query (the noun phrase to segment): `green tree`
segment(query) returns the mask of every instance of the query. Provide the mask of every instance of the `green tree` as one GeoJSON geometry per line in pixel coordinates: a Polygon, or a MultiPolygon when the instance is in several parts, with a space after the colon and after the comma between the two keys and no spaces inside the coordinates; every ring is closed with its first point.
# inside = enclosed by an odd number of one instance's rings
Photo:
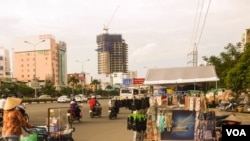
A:
{"type": "Polygon", "coordinates": [[[93,79],[91,83],[89,84],[94,85],[94,90],[96,93],[97,89],[97,85],[101,84],[99,83],[101,82],[96,79],[93,79]]]}
{"type": "Polygon", "coordinates": [[[229,70],[227,75],[225,79],[226,80],[226,84],[231,88],[238,93],[243,90],[243,91],[248,88],[250,87],[250,58],[250,44],[246,44],[244,51],[242,54],[240,59],[239,60],[231,70],[229,70]]]}
{"type": "Polygon", "coordinates": [[[52,82],[46,81],[44,86],[41,87],[41,91],[43,94],[52,95],[50,96],[55,96],[56,91],[56,87],[51,83],[52,82]]]}
{"type": "Polygon", "coordinates": [[[215,56],[213,55],[209,57],[203,56],[203,60],[207,62],[208,65],[214,65],[217,74],[220,79],[219,83],[219,87],[223,87],[227,88],[228,87],[225,79],[228,73],[238,62],[242,54],[241,51],[241,44],[239,43],[237,43],[235,47],[233,44],[229,43],[225,48],[224,46],[225,52],[220,52],[220,56],[215,56]]]}

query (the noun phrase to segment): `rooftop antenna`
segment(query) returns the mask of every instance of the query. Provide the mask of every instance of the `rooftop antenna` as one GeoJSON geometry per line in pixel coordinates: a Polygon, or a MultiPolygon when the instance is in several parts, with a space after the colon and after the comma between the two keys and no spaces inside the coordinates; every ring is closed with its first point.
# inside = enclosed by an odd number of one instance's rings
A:
{"type": "Polygon", "coordinates": [[[110,24],[113,18],[119,7],[119,5],[118,5],[113,13],[113,14],[107,24],[104,24],[104,26],[103,30],[107,31],[105,32],[108,33],[109,27],[110,24]]]}

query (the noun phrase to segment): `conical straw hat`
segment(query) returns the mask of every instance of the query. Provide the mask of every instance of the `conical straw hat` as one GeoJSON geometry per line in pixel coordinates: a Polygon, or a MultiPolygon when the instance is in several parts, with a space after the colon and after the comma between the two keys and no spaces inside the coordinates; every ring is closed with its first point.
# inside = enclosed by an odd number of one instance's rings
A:
{"type": "Polygon", "coordinates": [[[237,122],[241,122],[236,116],[232,115],[231,115],[226,118],[221,121],[230,121],[237,122]]]}
{"type": "Polygon", "coordinates": [[[23,99],[11,97],[8,97],[5,104],[4,109],[5,110],[9,110],[14,108],[20,104],[22,100],[23,99]]]}

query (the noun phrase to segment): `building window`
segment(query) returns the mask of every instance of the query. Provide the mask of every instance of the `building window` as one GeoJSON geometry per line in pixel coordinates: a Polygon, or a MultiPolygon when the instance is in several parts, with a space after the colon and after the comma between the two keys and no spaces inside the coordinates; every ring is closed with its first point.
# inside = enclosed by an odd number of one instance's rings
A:
{"type": "Polygon", "coordinates": [[[27,75],[28,79],[30,76],[31,75],[27,75]]]}
{"type": "Polygon", "coordinates": [[[25,75],[22,75],[22,79],[24,76],[25,75]]]}
{"type": "Polygon", "coordinates": [[[2,66],[0,66],[0,70],[3,70],[4,67],[2,66]]]}
{"type": "Polygon", "coordinates": [[[3,56],[0,56],[0,60],[3,60],[3,56]]]}

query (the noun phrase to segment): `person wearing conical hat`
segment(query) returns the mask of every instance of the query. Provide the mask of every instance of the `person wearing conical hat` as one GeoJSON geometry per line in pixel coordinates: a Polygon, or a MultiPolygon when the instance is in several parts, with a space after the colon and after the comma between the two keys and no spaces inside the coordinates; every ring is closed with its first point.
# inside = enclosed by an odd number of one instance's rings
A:
{"type": "Polygon", "coordinates": [[[2,131],[2,137],[3,137],[5,141],[19,141],[22,133],[22,127],[30,128],[32,127],[25,119],[22,115],[20,111],[16,110],[16,107],[21,104],[21,100],[22,101],[20,98],[8,97],[4,106],[3,126],[2,131]]]}
{"type": "Polygon", "coordinates": [[[237,125],[241,124],[241,122],[235,115],[231,115],[226,118],[222,120],[222,124],[225,125],[237,125]]]}

